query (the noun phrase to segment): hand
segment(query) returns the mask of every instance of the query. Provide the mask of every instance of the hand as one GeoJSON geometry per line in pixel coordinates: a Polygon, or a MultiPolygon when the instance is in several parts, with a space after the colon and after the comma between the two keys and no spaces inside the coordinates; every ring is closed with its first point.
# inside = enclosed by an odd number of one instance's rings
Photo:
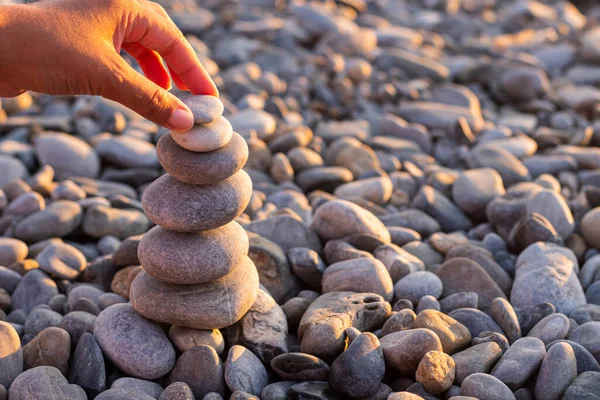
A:
{"type": "Polygon", "coordinates": [[[192,48],[161,6],[148,0],[43,0],[32,4],[0,7],[0,97],[13,97],[27,90],[55,95],[74,94],[98,95],[119,102],[157,124],[179,131],[187,130],[193,126],[191,111],[175,96],[168,92],[171,80],[162,60],[166,62],[177,87],[195,94],[218,95],[217,87],[201,64],[192,48]],[[119,54],[122,48],[137,60],[146,77],[136,72],[119,54]]]}

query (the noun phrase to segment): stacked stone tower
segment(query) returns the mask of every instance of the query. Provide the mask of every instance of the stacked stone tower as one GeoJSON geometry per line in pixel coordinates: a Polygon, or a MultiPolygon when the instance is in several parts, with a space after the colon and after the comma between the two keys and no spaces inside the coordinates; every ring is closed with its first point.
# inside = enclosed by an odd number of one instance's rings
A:
{"type": "Polygon", "coordinates": [[[138,313],[151,320],[198,329],[223,328],[236,322],[250,309],[258,294],[259,278],[255,267],[248,255],[249,243],[245,231],[234,219],[244,211],[251,197],[252,186],[250,177],[241,169],[247,160],[248,149],[244,139],[233,131],[231,124],[222,115],[224,107],[218,98],[210,96],[193,96],[185,101],[194,114],[195,126],[186,133],[170,132],[161,138],[157,145],[158,160],[168,173],[155,180],[144,192],[142,203],[147,216],[157,225],[144,235],[138,249],[138,256],[143,269],[136,277],[131,285],[130,296],[133,306],[138,313]]]}

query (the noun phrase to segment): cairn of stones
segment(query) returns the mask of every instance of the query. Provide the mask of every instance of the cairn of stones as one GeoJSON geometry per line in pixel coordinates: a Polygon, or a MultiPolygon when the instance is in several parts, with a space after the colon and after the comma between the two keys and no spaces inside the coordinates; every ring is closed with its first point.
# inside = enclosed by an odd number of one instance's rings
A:
{"type": "Polygon", "coordinates": [[[157,144],[157,157],[167,173],[154,181],[145,191],[142,200],[143,207],[149,219],[157,225],[144,235],[138,249],[138,256],[143,269],[131,284],[130,297],[135,310],[144,317],[155,321],[198,329],[214,329],[223,328],[236,322],[248,311],[258,295],[259,281],[256,267],[248,256],[249,242],[245,231],[235,220],[248,205],[252,192],[251,178],[242,169],[248,157],[248,148],[243,138],[233,131],[232,125],[222,115],[225,106],[218,98],[211,96],[193,96],[184,100],[194,114],[195,126],[185,133],[172,131],[164,135],[157,144]]]}

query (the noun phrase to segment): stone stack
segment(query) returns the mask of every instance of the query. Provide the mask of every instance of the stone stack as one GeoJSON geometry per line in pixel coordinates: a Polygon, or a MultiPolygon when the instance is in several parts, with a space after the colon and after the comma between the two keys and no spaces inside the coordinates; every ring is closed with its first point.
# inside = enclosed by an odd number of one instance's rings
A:
{"type": "Polygon", "coordinates": [[[222,115],[224,107],[218,98],[210,96],[193,96],[185,101],[194,114],[195,125],[189,132],[181,133],[172,131],[163,136],[157,144],[157,157],[167,173],[156,180],[145,190],[142,200],[143,207],[149,219],[158,225],[145,234],[139,245],[138,256],[143,269],[135,278],[130,289],[130,297],[135,310],[144,317],[155,321],[199,329],[223,328],[236,322],[250,309],[258,294],[259,280],[256,268],[248,256],[249,244],[245,231],[235,220],[248,205],[252,192],[251,178],[241,169],[248,158],[248,149],[244,139],[233,131],[231,124],[222,115]]]}

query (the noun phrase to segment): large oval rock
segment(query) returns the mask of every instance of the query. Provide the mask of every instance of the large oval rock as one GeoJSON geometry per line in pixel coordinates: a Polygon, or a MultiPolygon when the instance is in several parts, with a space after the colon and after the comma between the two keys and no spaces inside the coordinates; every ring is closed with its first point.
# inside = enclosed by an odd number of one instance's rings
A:
{"type": "Polygon", "coordinates": [[[353,327],[361,331],[369,331],[381,325],[391,313],[391,306],[380,296],[368,293],[338,292],[333,292],[322,295],[313,302],[303,316],[298,329],[298,336],[301,342],[301,351],[318,357],[326,361],[332,361],[344,350],[345,332],[347,328],[353,327]]]}
{"type": "Polygon", "coordinates": [[[268,293],[259,288],[258,295],[254,303],[243,317],[224,331],[225,336],[229,345],[237,344],[246,347],[259,357],[263,363],[269,363],[274,357],[289,352],[287,339],[288,333],[288,325],[286,317],[282,309],[268,293]]]}
{"type": "Polygon", "coordinates": [[[214,392],[224,396],[225,392],[224,370],[223,365],[217,353],[211,346],[201,345],[192,348],[183,353],[179,358],[175,366],[168,379],[168,383],[181,382],[186,383],[191,389],[194,395],[197,399],[201,399],[209,393],[214,392]]]}
{"type": "Polygon", "coordinates": [[[555,344],[549,349],[544,358],[537,376],[534,394],[535,398],[553,400],[557,400],[561,399],[563,393],[577,376],[577,367],[575,355],[573,350],[569,344],[564,342],[555,344]]]}
{"type": "Polygon", "coordinates": [[[87,143],[76,137],[63,133],[53,132],[49,132],[38,136],[34,141],[34,149],[39,160],[42,165],[50,165],[55,171],[56,178],[61,180],[66,179],[72,176],[79,176],[92,178],[96,178],[100,171],[100,161],[96,152],[87,143]]]}
{"type": "Polygon", "coordinates": [[[15,310],[22,309],[26,312],[29,312],[35,306],[39,304],[47,304],[54,296],[59,294],[56,283],[46,274],[40,270],[35,269],[28,272],[19,283],[12,294],[12,309],[15,310]]]}
{"type": "Polygon", "coordinates": [[[149,380],[156,379],[165,375],[175,366],[175,350],[158,324],[148,320],[137,314],[131,304],[116,304],[105,309],[98,316],[94,324],[94,336],[106,356],[121,370],[131,376],[149,380]]]}
{"type": "Polygon", "coordinates": [[[67,376],[71,349],[71,342],[69,334],[63,329],[55,327],[49,327],[44,329],[23,347],[23,354],[24,368],[29,369],[40,366],[51,366],[60,370],[63,375],[67,376]]]}
{"type": "Polygon", "coordinates": [[[6,387],[10,387],[13,382],[23,371],[23,353],[20,340],[19,335],[10,323],[0,321],[0,385],[6,387]]]}
{"type": "Polygon", "coordinates": [[[252,183],[250,177],[241,169],[230,178],[218,183],[210,185],[194,186],[179,182],[167,173],[153,182],[144,192],[142,200],[143,207],[150,220],[166,229],[182,232],[194,232],[211,229],[224,225],[239,216],[249,203],[252,192],[252,183]]]}
{"type": "Polygon", "coordinates": [[[470,396],[477,399],[496,400],[516,400],[516,397],[508,387],[498,379],[491,375],[480,373],[476,373],[466,377],[461,386],[461,396],[470,396]]]}
{"type": "Polygon", "coordinates": [[[334,200],[326,203],[317,209],[312,221],[311,228],[325,241],[342,238],[356,233],[371,235],[386,243],[391,243],[391,238],[389,232],[382,222],[370,212],[355,204],[345,200],[334,200]]]}
{"type": "Polygon", "coordinates": [[[255,300],[258,292],[258,274],[254,265],[248,257],[233,267],[227,275],[211,282],[192,285],[178,285],[160,281],[144,271],[140,272],[132,282],[130,290],[130,299],[136,311],[145,317],[156,321],[185,326],[198,329],[208,329],[221,328],[231,325],[241,318],[250,308],[255,300]]]}
{"type": "Polygon", "coordinates": [[[22,261],[27,257],[28,251],[27,245],[23,242],[19,240],[11,238],[3,237],[0,240],[0,265],[5,266],[9,266],[15,262],[22,261]]]}
{"type": "Polygon", "coordinates": [[[15,232],[16,237],[28,243],[38,242],[44,240],[56,237],[62,238],[70,234],[80,225],[83,215],[81,206],[75,202],[67,200],[60,200],[54,202],[44,209],[28,216],[22,220],[16,225],[15,232]]]}
{"type": "Polygon", "coordinates": [[[348,291],[363,293],[374,293],[380,295],[388,302],[392,300],[394,292],[393,285],[390,275],[382,262],[374,258],[358,258],[360,259],[349,260],[338,262],[331,265],[324,271],[322,282],[323,293],[333,292],[348,291]]]}
{"type": "Polygon", "coordinates": [[[253,232],[277,244],[285,251],[297,247],[302,247],[309,248],[317,252],[321,252],[321,244],[319,238],[314,231],[306,226],[302,219],[296,216],[284,215],[275,215],[271,217],[260,220],[253,221],[245,227],[248,231],[253,232]]]}
{"type": "Polygon", "coordinates": [[[69,381],[83,388],[91,397],[96,395],[104,390],[106,386],[106,370],[104,358],[101,349],[91,333],[84,333],[81,337],[73,354],[69,374],[69,381]]]}
{"type": "Polygon", "coordinates": [[[431,310],[425,310],[419,313],[414,323],[414,328],[424,328],[429,329],[436,333],[442,344],[443,351],[448,354],[452,354],[458,351],[462,350],[470,345],[471,335],[468,329],[458,321],[438,311],[429,309],[431,310]]]}
{"type": "Polygon", "coordinates": [[[489,307],[492,301],[497,297],[506,298],[505,294],[496,283],[482,267],[474,261],[463,257],[458,257],[447,260],[438,270],[437,273],[443,284],[443,291],[442,296],[444,297],[461,292],[472,292],[477,293],[479,300],[479,306],[483,308],[489,307]]]}
{"type": "Polygon", "coordinates": [[[455,376],[456,382],[459,386],[466,377],[475,373],[488,373],[500,358],[502,355],[502,350],[498,344],[494,342],[487,342],[475,345],[467,349],[452,355],[455,366],[455,376]]]}
{"type": "Polygon", "coordinates": [[[391,333],[383,337],[380,341],[386,363],[394,370],[404,377],[413,378],[420,362],[424,355],[430,351],[443,351],[441,342],[436,334],[432,331],[428,329],[420,328],[391,333]]]}
{"type": "Polygon", "coordinates": [[[577,275],[578,269],[578,261],[571,250],[555,244],[539,242],[531,245],[521,253],[517,260],[514,284],[511,293],[511,304],[515,307],[525,307],[547,302],[552,303],[560,313],[568,314],[577,307],[586,304],[586,298],[577,275]]]}
{"type": "Polygon", "coordinates": [[[5,188],[7,185],[16,180],[25,178],[29,175],[26,167],[19,159],[6,155],[2,154],[0,157],[0,167],[3,172],[2,176],[0,179],[0,188],[5,188]]]}
{"type": "Polygon", "coordinates": [[[536,373],[546,354],[544,343],[539,339],[531,337],[526,337],[517,340],[513,343],[498,362],[492,371],[491,374],[502,381],[512,390],[516,390],[522,387],[532,375],[536,373]]]}
{"type": "Polygon", "coordinates": [[[376,336],[371,333],[367,332],[359,335],[353,340],[349,346],[331,365],[329,382],[332,388],[337,392],[350,397],[363,397],[373,395],[377,390],[385,374],[385,365],[383,353],[379,341],[376,336]]]}
{"type": "Polygon", "coordinates": [[[159,166],[155,148],[153,144],[144,140],[128,135],[122,135],[102,140],[95,146],[95,149],[103,161],[107,162],[112,165],[123,168],[156,168],[159,166]]]}
{"type": "Polygon", "coordinates": [[[113,236],[119,239],[124,239],[131,236],[142,234],[150,228],[151,224],[147,217],[140,210],[130,209],[121,209],[99,205],[99,206],[89,208],[86,212],[82,226],[84,232],[88,235],[94,238],[100,238],[106,236],[113,236]]]}
{"type": "Polygon", "coordinates": [[[194,185],[214,184],[228,178],[237,172],[244,165],[248,158],[248,147],[244,139],[235,132],[230,142],[221,148],[213,151],[200,153],[187,150],[177,144],[173,139],[171,133],[166,133],[157,144],[157,153],[160,163],[170,175],[182,182],[194,185]]]}
{"type": "Polygon", "coordinates": [[[88,400],[88,398],[84,390],[80,387],[74,384],[70,384],[60,371],[57,368],[49,366],[40,366],[26,371],[20,375],[12,384],[9,391],[10,400],[49,399],[88,400]]]}
{"type": "Polygon", "coordinates": [[[597,399],[600,392],[600,372],[587,371],[581,374],[574,380],[564,393],[563,400],[597,399]]]}
{"type": "Polygon", "coordinates": [[[537,193],[530,198],[527,204],[527,212],[539,214],[543,216],[550,222],[557,232],[563,239],[567,239],[575,229],[575,224],[571,210],[561,194],[549,189],[545,189],[537,193]]]}
{"type": "Polygon", "coordinates": [[[243,228],[237,222],[233,221],[225,225],[214,229],[195,233],[183,233],[166,230],[157,225],[144,235],[138,247],[138,258],[145,271],[156,278],[166,282],[178,284],[195,284],[208,282],[225,276],[233,267],[241,262],[248,252],[249,245],[247,236],[243,228]]]}
{"type": "Polygon", "coordinates": [[[40,252],[36,258],[40,269],[55,277],[62,279],[75,279],[87,267],[87,262],[84,255],[76,248],[65,243],[51,243],[40,252]]]}
{"type": "Polygon", "coordinates": [[[258,358],[250,351],[242,346],[235,345],[230,348],[227,359],[225,363],[225,372],[224,374],[227,385],[232,392],[239,390],[248,393],[259,396],[264,388],[268,385],[269,381],[266,369],[258,358]]]}

